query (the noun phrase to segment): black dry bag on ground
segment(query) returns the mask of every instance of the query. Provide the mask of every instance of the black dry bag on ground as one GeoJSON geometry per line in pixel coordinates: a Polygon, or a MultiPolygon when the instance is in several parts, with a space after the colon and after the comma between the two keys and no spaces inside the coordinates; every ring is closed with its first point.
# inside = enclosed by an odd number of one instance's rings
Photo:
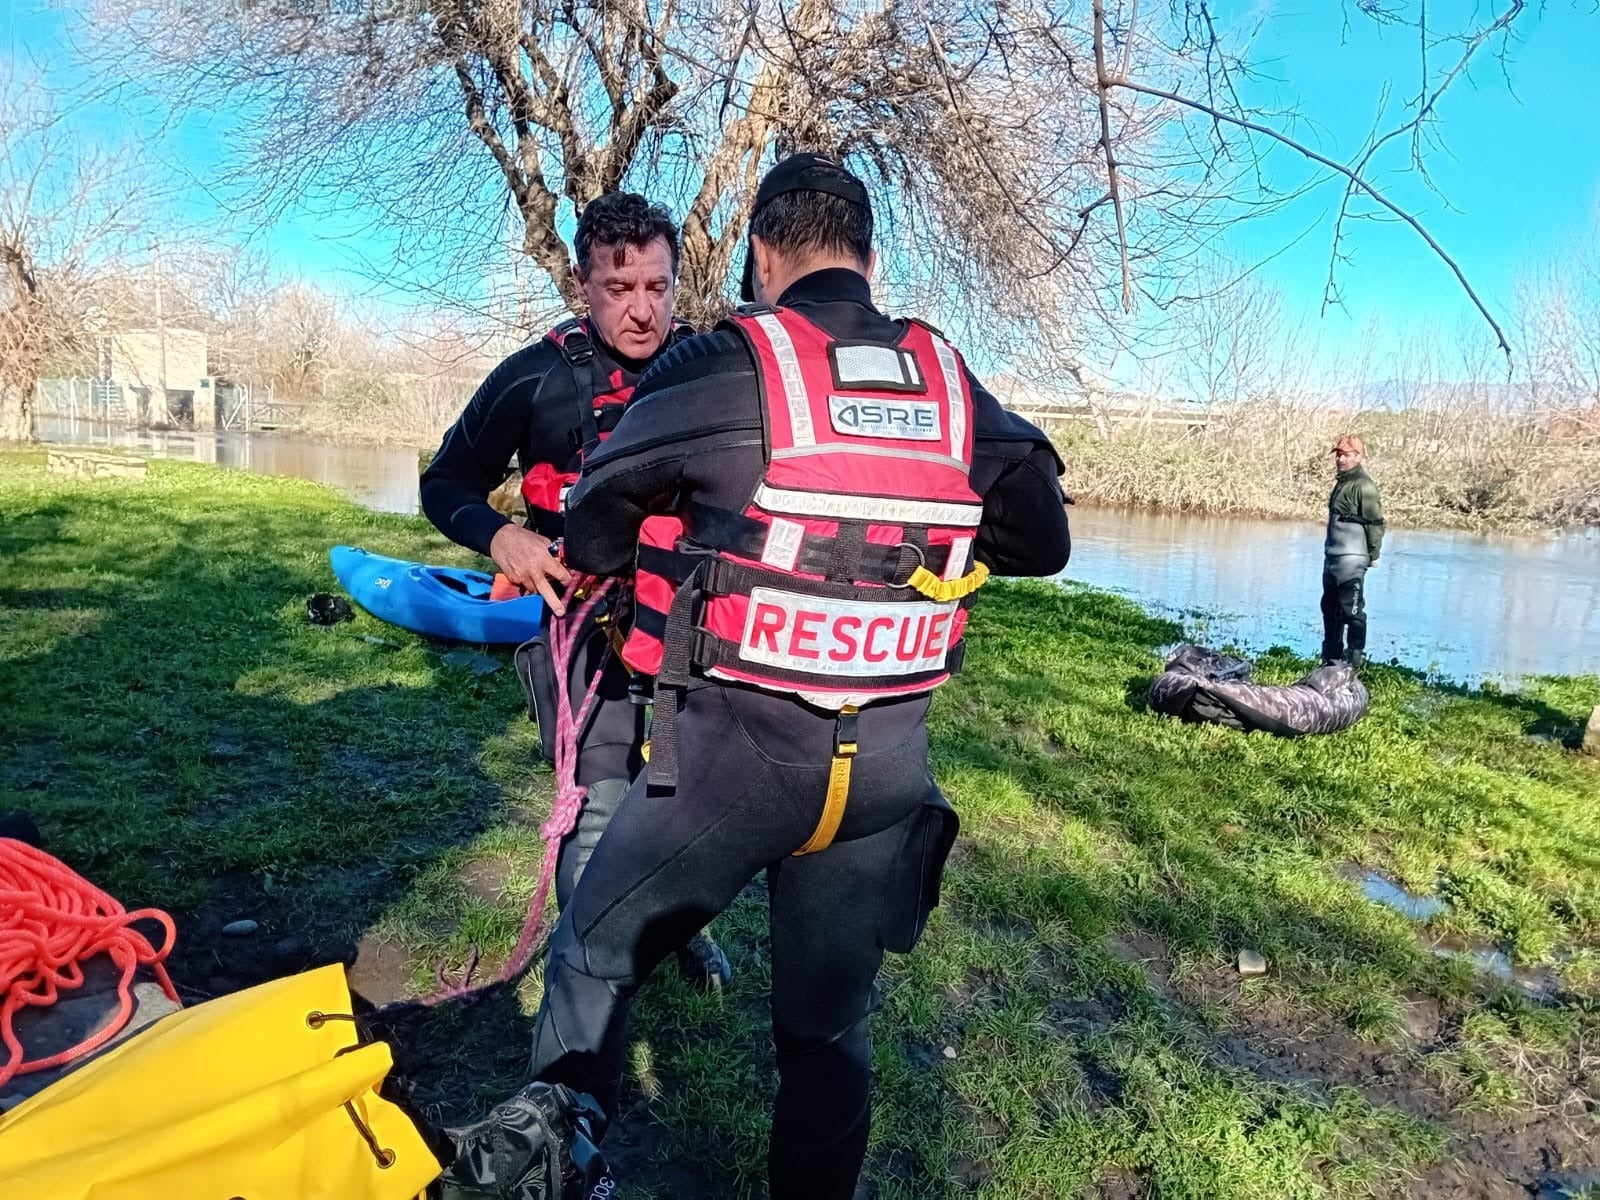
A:
{"type": "Polygon", "coordinates": [[[496,1108],[483,1120],[465,1128],[444,1131],[455,1148],[455,1158],[428,1191],[429,1200],[606,1200],[616,1188],[595,1145],[604,1129],[605,1119],[594,1099],[563,1086],[534,1082],[496,1108]]]}

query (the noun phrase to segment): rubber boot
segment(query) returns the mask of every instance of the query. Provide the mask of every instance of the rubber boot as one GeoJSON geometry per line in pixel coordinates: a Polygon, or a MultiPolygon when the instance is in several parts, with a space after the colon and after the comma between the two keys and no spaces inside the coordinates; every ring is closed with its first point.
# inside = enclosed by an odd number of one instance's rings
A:
{"type": "Polygon", "coordinates": [[[676,953],[680,974],[688,982],[704,991],[720,992],[731,982],[732,974],[731,964],[725,954],[705,930],[701,930],[683,947],[676,953]]]}
{"type": "Polygon", "coordinates": [[[1352,668],[1359,670],[1367,663],[1366,655],[1364,650],[1351,648],[1345,652],[1344,659],[1352,668]]]}

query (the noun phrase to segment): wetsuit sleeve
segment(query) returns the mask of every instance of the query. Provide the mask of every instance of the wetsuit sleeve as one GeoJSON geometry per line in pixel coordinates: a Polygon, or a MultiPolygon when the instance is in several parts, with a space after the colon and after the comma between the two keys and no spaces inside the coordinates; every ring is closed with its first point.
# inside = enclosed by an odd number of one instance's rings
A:
{"type": "Polygon", "coordinates": [[[540,343],[509,356],[486,378],[454,425],[446,433],[435,457],[421,477],[420,505],[431,523],[454,542],[487,556],[494,535],[510,521],[488,503],[487,497],[504,480],[528,433],[534,400],[545,373],[560,360],[556,351],[540,343]]]}
{"type": "Polygon", "coordinates": [[[664,510],[679,492],[688,490],[711,503],[727,503],[726,495],[752,485],[760,467],[762,441],[752,359],[739,336],[728,330],[717,330],[675,345],[645,372],[623,416],[605,443],[586,462],[581,479],[568,497],[566,516],[565,561],[576,569],[594,574],[619,575],[632,570],[640,526],[651,513],[664,510]]]}
{"type": "Polygon", "coordinates": [[[1045,433],[1019,416],[1002,408],[989,392],[972,379],[974,406],[974,459],[971,479],[975,490],[984,498],[984,512],[975,547],[976,558],[998,575],[1043,576],[1055,574],[1065,567],[1071,550],[1070,531],[1060,479],[1064,466],[1045,433]]]}
{"type": "Polygon", "coordinates": [[[1364,481],[1357,498],[1359,515],[1362,519],[1367,542],[1369,559],[1374,562],[1378,560],[1385,531],[1385,526],[1380,496],[1377,484],[1369,479],[1364,481]]]}

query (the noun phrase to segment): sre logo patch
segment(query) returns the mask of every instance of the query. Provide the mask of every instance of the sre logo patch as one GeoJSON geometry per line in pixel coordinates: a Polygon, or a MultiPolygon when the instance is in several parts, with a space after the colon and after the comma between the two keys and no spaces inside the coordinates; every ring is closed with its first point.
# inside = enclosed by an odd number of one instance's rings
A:
{"type": "Polygon", "coordinates": [[[836,432],[849,436],[922,441],[940,441],[943,435],[940,405],[936,401],[886,400],[859,400],[841,396],[829,396],[830,422],[836,432]]]}

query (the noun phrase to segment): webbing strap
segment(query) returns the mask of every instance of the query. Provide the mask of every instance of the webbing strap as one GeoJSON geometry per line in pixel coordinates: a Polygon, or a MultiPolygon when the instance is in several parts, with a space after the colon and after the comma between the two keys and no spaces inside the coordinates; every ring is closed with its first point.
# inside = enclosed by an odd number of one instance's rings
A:
{"type": "MultiPolygon", "coordinates": [[[[766,548],[769,525],[739,513],[691,501],[680,508],[688,536],[698,544],[749,559],[760,560],[766,548]]],[[[898,586],[904,585],[915,566],[924,565],[937,574],[943,572],[949,559],[950,545],[926,545],[926,534],[920,529],[907,529],[904,542],[893,546],[868,542],[851,552],[858,555],[856,579],[898,586]]],[[[835,551],[835,537],[807,533],[804,538],[793,569],[809,574],[828,575],[835,551]]]]}
{"type": "Polygon", "coordinates": [[[862,577],[863,568],[862,561],[866,547],[867,523],[860,521],[840,520],[837,533],[832,542],[831,550],[824,574],[828,581],[838,583],[851,583],[862,577]]]}
{"type": "Polygon", "coordinates": [[[600,443],[599,430],[594,410],[595,391],[592,366],[594,351],[592,342],[585,326],[580,321],[574,323],[557,345],[573,376],[578,404],[580,453],[586,458],[600,443]]]}
{"type": "Polygon", "coordinates": [[[704,553],[696,555],[641,543],[636,549],[636,566],[639,571],[662,577],[678,585],[685,580],[697,565],[708,556],[704,553]]]}
{"type": "Polygon", "coordinates": [[[651,729],[652,754],[646,768],[649,786],[670,789],[676,788],[678,773],[677,716],[684,692],[689,686],[695,643],[693,619],[707,562],[701,562],[677,590],[667,617],[661,666],[658,672],[651,729]]]}
{"type": "Polygon", "coordinates": [[[713,560],[704,578],[704,590],[720,595],[746,594],[758,587],[770,587],[793,593],[825,599],[880,602],[885,603],[926,603],[926,597],[908,586],[898,587],[847,584],[800,578],[788,573],[758,566],[718,559],[713,560]]]}
{"type": "Polygon", "coordinates": [[[829,780],[823,810],[814,832],[805,844],[795,851],[793,856],[798,857],[825,849],[832,843],[842,821],[848,797],[853,760],[858,751],[857,730],[857,707],[846,706],[838,713],[835,736],[835,752],[830,764],[829,780]]]}

